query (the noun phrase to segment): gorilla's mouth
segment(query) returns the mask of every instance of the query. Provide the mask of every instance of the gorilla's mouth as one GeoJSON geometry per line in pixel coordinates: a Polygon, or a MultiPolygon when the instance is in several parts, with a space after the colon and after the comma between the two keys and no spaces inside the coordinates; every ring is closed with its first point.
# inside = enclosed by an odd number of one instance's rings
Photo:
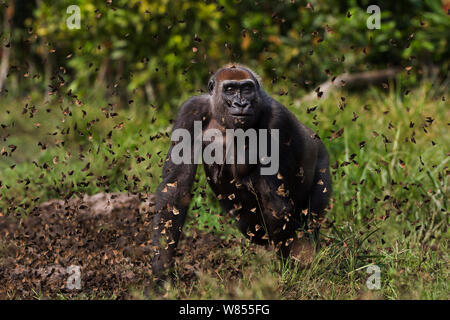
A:
{"type": "Polygon", "coordinates": [[[248,118],[254,115],[250,114],[231,114],[232,117],[239,119],[243,119],[248,118]]]}

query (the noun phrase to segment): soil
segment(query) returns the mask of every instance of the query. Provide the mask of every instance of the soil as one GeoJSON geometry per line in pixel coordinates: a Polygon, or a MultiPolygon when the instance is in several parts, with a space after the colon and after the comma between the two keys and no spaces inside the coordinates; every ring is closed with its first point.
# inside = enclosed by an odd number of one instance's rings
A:
{"type": "MultiPolygon", "coordinates": [[[[151,244],[152,218],[154,211],[154,196],[135,195],[120,193],[109,194],[101,193],[96,195],[66,200],[53,200],[43,203],[34,209],[25,217],[12,217],[0,215],[0,299],[10,299],[57,298],[61,293],[65,297],[76,297],[85,294],[85,297],[113,297],[121,299],[132,298],[130,289],[146,286],[152,281],[151,258],[151,244]],[[81,278],[81,289],[68,288],[68,279],[73,279],[73,266],[79,267],[81,278]]],[[[175,264],[179,280],[187,282],[195,280],[197,269],[214,268],[223,263],[224,256],[214,254],[217,250],[242,245],[239,239],[225,241],[216,235],[192,230],[189,236],[183,236],[180,242],[175,264]]]]}

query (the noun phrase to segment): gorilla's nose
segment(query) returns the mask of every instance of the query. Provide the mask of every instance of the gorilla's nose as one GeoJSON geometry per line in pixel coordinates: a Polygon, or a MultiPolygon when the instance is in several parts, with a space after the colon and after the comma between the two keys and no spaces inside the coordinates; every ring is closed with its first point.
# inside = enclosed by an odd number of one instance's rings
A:
{"type": "Polygon", "coordinates": [[[232,104],[233,107],[238,108],[246,108],[249,104],[248,102],[244,101],[242,102],[234,101],[232,104]]]}

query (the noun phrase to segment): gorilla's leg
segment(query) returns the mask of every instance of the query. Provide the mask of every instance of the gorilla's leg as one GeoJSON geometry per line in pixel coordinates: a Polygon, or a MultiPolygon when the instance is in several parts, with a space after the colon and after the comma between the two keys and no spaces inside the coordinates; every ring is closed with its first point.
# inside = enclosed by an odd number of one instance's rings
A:
{"type": "Polygon", "coordinates": [[[289,254],[292,243],[295,238],[295,232],[296,226],[292,216],[294,213],[294,205],[289,196],[289,190],[286,189],[286,184],[283,179],[279,179],[275,176],[260,176],[252,178],[249,188],[257,198],[258,206],[257,210],[260,215],[264,237],[268,238],[270,242],[274,244],[277,251],[282,257],[286,258],[289,254]]]}
{"type": "Polygon", "coordinates": [[[319,148],[318,160],[316,166],[314,179],[314,183],[311,189],[310,194],[310,211],[318,215],[322,215],[327,207],[332,192],[331,185],[331,178],[329,168],[329,162],[328,155],[323,145],[319,148]]]}
{"type": "Polygon", "coordinates": [[[332,190],[331,187],[331,178],[329,168],[329,162],[328,155],[323,145],[322,144],[319,150],[318,159],[315,171],[314,182],[310,191],[309,204],[308,228],[313,230],[314,236],[317,246],[319,245],[319,238],[318,240],[320,226],[319,219],[323,217],[325,210],[328,205],[332,190]]]}
{"type": "Polygon", "coordinates": [[[323,216],[331,195],[331,178],[329,170],[329,164],[328,155],[325,149],[322,145],[319,151],[314,177],[313,184],[309,193],[308,203],[307,222],[306,226],[307,230],[301,238],[296,238],[292,246],[291,256],[295,259],[301,262],[305,266],[312,262],[313,257],[320,247],[319,230],[320,232],[320,220],[323,216]]]}

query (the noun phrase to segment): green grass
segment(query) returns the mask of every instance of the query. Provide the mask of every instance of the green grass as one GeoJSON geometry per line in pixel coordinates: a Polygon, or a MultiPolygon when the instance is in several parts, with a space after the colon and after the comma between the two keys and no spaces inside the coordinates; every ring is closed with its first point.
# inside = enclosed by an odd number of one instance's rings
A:
{"type": "MultiPolygon", "coordinates": [[[[361,298],[402,299],[449,299],[448,223],[449,167],[450,138],[448,134],[449,104],[426,83],[405,95],[398,90],[383,91],[371,89],[364,93],[335,93],[325,100],[296,107],[293,100],[285,96],[279,98],[297,117],[320,135],[330,153],[333,176],[333,199],[322,234],[323,246],[310,268],[301,269],[295,264],[281,263],[273,253],[242,241],[241,245],[223,250],[219,249],[210,252],[212,260],[222,263],[212,270],[206,263],[199,262],[196,280],[188,282],[176,281],[168,287],[164,298],[237,299],[353,299],[361,298]],[[381,270],[381,290],[367,290],[367,266],[377,264],[381,270]],[[317,109],[309,114],[306,109],[318,105],[317,109]],[[342,135],[335,135],[343,127],[342,135]]],[[[115,110],[102,101],[86,101],[81,106],[68,101],[44,103],[39,97],[20,100],[11,98],[0,100],[0,124],[7,126],[0,130],[0,150],[7,154],[0,157],[0,212],[4,215],[26,215],[32,206],[48,199],[62,197],[70,193],[93,193],[104,191],[154,192],[160,180],[161,165],[169,144],[168,136],[149,140],[160,132],[171,132],[169,119],[175,115],[134,102],[127,110],[115,110]],[[108,118],[102,107],[119,114],[108,118]],[[30,114],[30,106],[35,106],[37,111],[30,114]],[[47,146],[45,150],[38,146],[38,141],[47,146]],[[12,144],[18,147],[11,155],[12,144]]],[[[194,199],[185,230],[188,234],[196,229],[217,233],[223,239],[241,238],[231,219],[222,212],[206,184],[203,172],[199,170],[194,199]]],[[[140,288],[129,288],[136,298],[143,297],[140,288]]],[[[152,298],[162,298],[155,293],[152,298]]]]}

